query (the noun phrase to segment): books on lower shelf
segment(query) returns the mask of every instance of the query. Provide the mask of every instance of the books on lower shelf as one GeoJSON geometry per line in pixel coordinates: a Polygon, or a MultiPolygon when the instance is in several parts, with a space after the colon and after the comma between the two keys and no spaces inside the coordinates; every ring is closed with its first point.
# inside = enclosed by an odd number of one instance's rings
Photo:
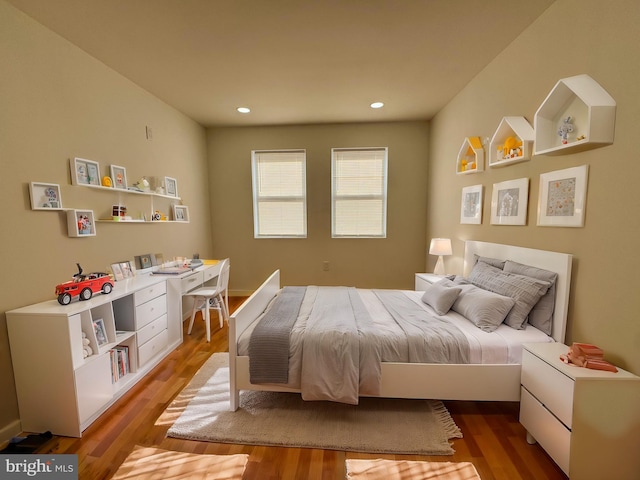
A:
{"type": "Polygon", "coordinates": [[[119,345],[109,351],[111,363],[112,383],[115,383],[130,372],[129,351],[129,347],[121,345],[119,345]]]}

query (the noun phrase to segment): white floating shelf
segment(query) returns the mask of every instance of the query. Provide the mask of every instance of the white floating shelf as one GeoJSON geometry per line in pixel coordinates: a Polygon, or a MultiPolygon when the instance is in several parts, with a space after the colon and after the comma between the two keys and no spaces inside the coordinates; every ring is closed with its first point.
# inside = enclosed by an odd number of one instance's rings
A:
{"type": "Polygon", "coordinates": [[[559,80],[538,109],[534,119],[535,141],[535,154],[555,155],[586,150],[612,144],[614,139],[616,104],[615,100],[589,75],[583,74],[559,80]],[[568,117],[572,130],[567,136],[566,144],[558,131],[568,117]]]}
{"type": "Polygon", "coordinates": [[[484,170],[484,150],[481,139],[477,137],[466,137],[459,151],[456,164],[456,174],[467,174],[476,173],[484,170]]]}
{"type": "Polygon", "coordinates": [[[535,135],[534,129],[524,117],[518,116],[508,116],[503,118],[498,127],[491,140],[489,149],[490,153],[489,164],[490,167],[498,167],[520,162],[527,161],[531,159],[535,135]]]}

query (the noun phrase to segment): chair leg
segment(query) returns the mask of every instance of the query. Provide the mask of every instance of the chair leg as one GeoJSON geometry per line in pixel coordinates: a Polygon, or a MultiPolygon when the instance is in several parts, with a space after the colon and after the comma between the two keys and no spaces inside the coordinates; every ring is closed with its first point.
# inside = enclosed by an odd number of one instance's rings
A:
{"type": "Polygon", "coordinates": [[[194,300],[191,317],[190,322],[188,328],[188,334],[191,334],[193,326],[196,313],[198,309],[197,308],[198,298],[196,297],[195,296],[194,300]]]}
{"type": "Polygon", "coordinates": [[[210,312],[208,298],[207,298],[205,302],[204,308],[205,310],[205,322],[206,334],[207,342],[210,342],[211,338],[210,314],[210,312]]]}

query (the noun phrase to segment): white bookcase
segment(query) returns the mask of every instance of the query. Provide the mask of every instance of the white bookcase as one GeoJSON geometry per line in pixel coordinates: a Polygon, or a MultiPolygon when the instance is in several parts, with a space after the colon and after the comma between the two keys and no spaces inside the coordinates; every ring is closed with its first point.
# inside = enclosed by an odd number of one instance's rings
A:
{"type": "Polygon", "coordinates": [[[612,144],[614,139],[616,108],[616,102],[607,91],[588,75],[584,74],[559,80],[535,113],[534,123],[535,137],[535,155],[555,155],[576,152],[612,144]],[[565,144],[558,131],[567,118],[572,130],[568,135],[565,144]]]}

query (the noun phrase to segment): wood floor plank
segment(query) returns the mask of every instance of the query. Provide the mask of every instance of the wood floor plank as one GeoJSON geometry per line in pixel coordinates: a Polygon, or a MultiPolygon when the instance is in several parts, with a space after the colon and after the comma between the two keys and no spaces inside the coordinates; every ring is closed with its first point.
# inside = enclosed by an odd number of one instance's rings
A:
{"type": "MultiPolygon", "coordinates": [[[[180,412],[166,410],[170,403],[183,389],[210,355],[215,352],[228,351],[228,327],[220,329],[215,318],[212,322],[212,336],[210,344],[205,340],[204,323],[198,315],[191,335],[187,335],[185,322],[184,342],[85,431],[81,439],[60,437],[55,453],[76,453],[79,459],[79,479],[99,480],[111,478],[136,445],[193,453],[229,455],[241,452],[250,456],[244,476],[245,480],[319,479],[330,480],[345,478],[345,458],[383,458],[405,460],[473,462],[483,480],[513,479],[540,480],[568,480],[539,445],[526,444],[524,427],[518,423],[518,404],[507,402],[444,402],[463,433],[463,438],[453,440],[454,456],[382,455],[326,450],[221,444],[166,438],[166,432],[180,412]]],[[[240,305],[244,298],[232,297],[229,304],[232,311],[240,305]]]]}

